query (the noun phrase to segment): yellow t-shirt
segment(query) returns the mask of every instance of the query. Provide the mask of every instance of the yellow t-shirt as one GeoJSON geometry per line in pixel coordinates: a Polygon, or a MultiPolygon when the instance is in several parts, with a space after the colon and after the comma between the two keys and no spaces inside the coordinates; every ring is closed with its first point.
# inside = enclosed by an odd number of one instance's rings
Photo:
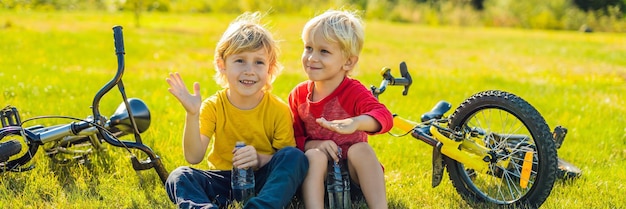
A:
{"type": "Polygon", "coordinates": [[[295,142],[291,112],[287,104],[274,95],[266,92],[262,100],[255,108],[248,110],[242,110],[232,105],[228,99],[226,93],[226,89],[222,89],[215,94],[203,101],[200,112],[200,133],[211,138],[208,149],[208,158],[209,169],[214,170],[230,170],[232,167],[233,150],[237,141],[243,141],[246,145],[250,145],[254,146],[258,153],[272,155],[277,150],[289,146],[295,146],[295,142]]]}

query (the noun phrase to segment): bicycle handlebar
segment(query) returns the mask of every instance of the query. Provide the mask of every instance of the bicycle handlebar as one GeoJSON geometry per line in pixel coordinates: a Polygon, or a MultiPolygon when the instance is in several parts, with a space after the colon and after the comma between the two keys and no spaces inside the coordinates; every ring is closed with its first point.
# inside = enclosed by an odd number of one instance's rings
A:
{"type": "Polygon", "coordinates": [[[116,85],[120,82],[123,75],[125,66],[124,61],[124,53],[125,55],[122,29],[122,26],[114,26],[113,29],[114,42],[116,54],[117,56],[118,66],[116,74],[113,79],[112,79],[100,89],[94,97],[92,104],[93,117],[95,117],[95,121],[100,123],[101,126],[104,121],[100,120],[101,116],[99,112],[99,103],[102,97],[108,92],[116,85]]]}
{"type": "Polygon", "coordinates": [[[124,44],[123,39],[122,26],[115,26],[113,27],[114,35],[114,42],[116,54],[125,54],[124,44]]]}
{"type": "MultiPolygon", "coordinates": [[[[92,104],[93,117],[93,121],[86,121],[74,122],[57,127],[48,131],[43,132],[39,134],[38,139],[41,143],[45,143],[70,135],[77,135],[84,131],[86,131],[82,134],[91,134],[98,130],[96,129],[86,130],[94,126],[90,123],[94,123],[102,126],[108,128],[109,124],[105,124],[107,119],[101,115],[99,111],[99,103],[102,97],[112,89],[116,85],[120,84],[124,69],[124,56],[125,52],[123,39],[122,26],[113,26],[113,31],[115,51],[118,63],[117,71],[114,77],[100,89],[94,97],[92,104]]],[[[102,133],[103,137],[112,141],[116,141],[107,134],[102,133]]]]}
{"type": "Polygon", "coordinates": [[[408,92],[408,88],[412,83],[412,79],[408,71],[408,69],[405,62],[401,62],[400,65],[400,70],[402,78],[394,78],[391,74],[389,69],[384,70],[383,75],[383,76],[385,80],[389,80],[391,85],[400,85],[405,86],[405,91],[403,91],[403,95],[406,95],[408,92]]]}
{"type": "Polygon", "coordinates": [[[381,74],[383,78],[383,80],[378,88],[374,87],[376,86],[371,86],[371,92],[376,98],[386,90],[387,85],[398,86],[404,86],[403,94],[405,97],[408,93],[409,88],[412,83],[412,79],[405,62],[401,62],[399,67],[401,75],[398,79],[391,74],[391,69],[386,67],[381,70],[381,74]]]}

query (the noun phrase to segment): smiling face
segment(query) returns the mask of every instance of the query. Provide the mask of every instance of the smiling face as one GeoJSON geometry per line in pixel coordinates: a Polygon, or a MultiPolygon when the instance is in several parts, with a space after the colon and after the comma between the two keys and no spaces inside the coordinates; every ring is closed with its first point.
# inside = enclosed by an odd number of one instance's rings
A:
{"type": "Polygon", "coordinates": [[[255,51],[246,51],[236,54],[232,54],[228,56],[223,60],[218,61],[218,66],[221,74],[225,75],[228,84],[229,92],[229,98],[233,103],[236,101],[245,101],[251,99],[255,100],[261,98],[264,93],[262,91],[267,82],[269,74],[269,66],[268,62],[269,55],[265,49],[262,48],[255,51]]]}
{"type": "Polygon", "coordinates": [[[246,12],[231,23],[220,39],[215,48],[214,61],[216,73],[214,76],[215,81],[224,88],[229,88],[231,85],[224,72],[223,69],[230,69],[230,65],[235,66],[233,61],[228,64],[228,59],[232,59],[233,57],[255,52],[264,53],[263,60],[268,69],[268,76],[265,80],[263,91],[270,91],[272,88],[272,84],[275,79],[282,70],[282,65],[278,62],[277,58],[280,50],[276,41],[272,38],[272,34],[260,24],[261,13],[257,12],[252,13],[246,12]]]}
{"type": "Polygon", "coordinates": [[[325,38],[321,30],[317,30],[306,36],[303,37],[304,49],[302,56],[302,63],[305,71],[308,77],[311,81],[318,82],[340,83],[347,74],[353,67],[356,62],[357,56],[349,57],[345,55],[337,42],[333,42],[325,38]]]}

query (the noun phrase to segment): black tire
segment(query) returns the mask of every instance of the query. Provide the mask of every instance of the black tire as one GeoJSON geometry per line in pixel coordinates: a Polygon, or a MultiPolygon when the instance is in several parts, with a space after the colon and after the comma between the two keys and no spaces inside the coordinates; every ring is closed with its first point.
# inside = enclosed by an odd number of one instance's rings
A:
{"type": "Polygon", "coordinates": [[[15,140],[8,140],[10,141],[0,142],[0,163],[7,161],[12,156],[18,154],[21,150],[21,145],[19,141],[15,140]]]}
{"type": "Polygon", "coordinates": [[[8,161],[0,164],[0,168],[3,170],[14,170],[19,169],[26,164],[33,158],[37,151],[39,147],[39,143],[34,141],[31,137],[35,135],[28,130],[22,130],[22,128],[18,126],[7,126],[0,129],[0,142],[17,141],[20,145],[20,147],[28,147],[28,150],[21,150],[16,154],[9,157],[8,161]],[[26,134],[26,136],[22,136],[22,132],[26,134]]]}
{"type": "Polygon", "coordinates": [[[509,160],[508,166],[504,168],[496,166],[493,161],[488,173],[481,173],[475,172],[471,169],[466,169],[464,165],[448,157],[444,158],[451,182],[465,201],[479,208],[489,207],[536,208],[542,205],[551,192],[556,178],[557,164],[557,154],[555,146],[549,127],[538,111],[522,98],[507,92],[494,90],[481,92],[475,94],[463,102],[450,117],[449,128],[459,131],[474,129],[484,130],[478,137],[466,133],[467,138],[490,149],[498,160],[509,160]],[[520,177],[525,154],[532,153],[533,160],[532,164],[526,164],[526,168],[532,168],[526,184],[520,177]]]}

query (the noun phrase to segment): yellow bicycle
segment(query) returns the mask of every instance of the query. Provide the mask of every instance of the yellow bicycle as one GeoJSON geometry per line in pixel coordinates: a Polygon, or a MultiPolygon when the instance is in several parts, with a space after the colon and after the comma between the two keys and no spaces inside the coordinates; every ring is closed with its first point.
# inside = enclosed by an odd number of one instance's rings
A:
{"type": "MultiPolygon", "coordinates": [[[[433,169],[432,186],[437,187],[442,180],[445,167],[453,185],[465,201],[478,207],[493,206],[535,208],[541,206],[550,194],[556,179],[580,176],[581,172],[579,168],[557,157],[557,149],[563,141],[568,130],[558,125],[552,133],[542,115],[525,100],[511,93],[498,90],[490,90],[474,94],[459,105],[450,116],[443,116],[452,108],[449,102],[441,101],[434,106],[432,110],[422,115],[420,122],[412,121],[394,114],[394,128],[402,130],[403,134],[390,134],[397,137],[409,135],[433,147],[432,160],[433,169]]],[[[388,85],[404,86],[403,95],[407,95],[412,79],[405,62],[401,62],[400,67],[401,77],[393,77],[389,68],[384,68],[381,72],[383,79],[379,87],[371,86],[371,92],[377,98],[384,93],[388,85]]]]}

